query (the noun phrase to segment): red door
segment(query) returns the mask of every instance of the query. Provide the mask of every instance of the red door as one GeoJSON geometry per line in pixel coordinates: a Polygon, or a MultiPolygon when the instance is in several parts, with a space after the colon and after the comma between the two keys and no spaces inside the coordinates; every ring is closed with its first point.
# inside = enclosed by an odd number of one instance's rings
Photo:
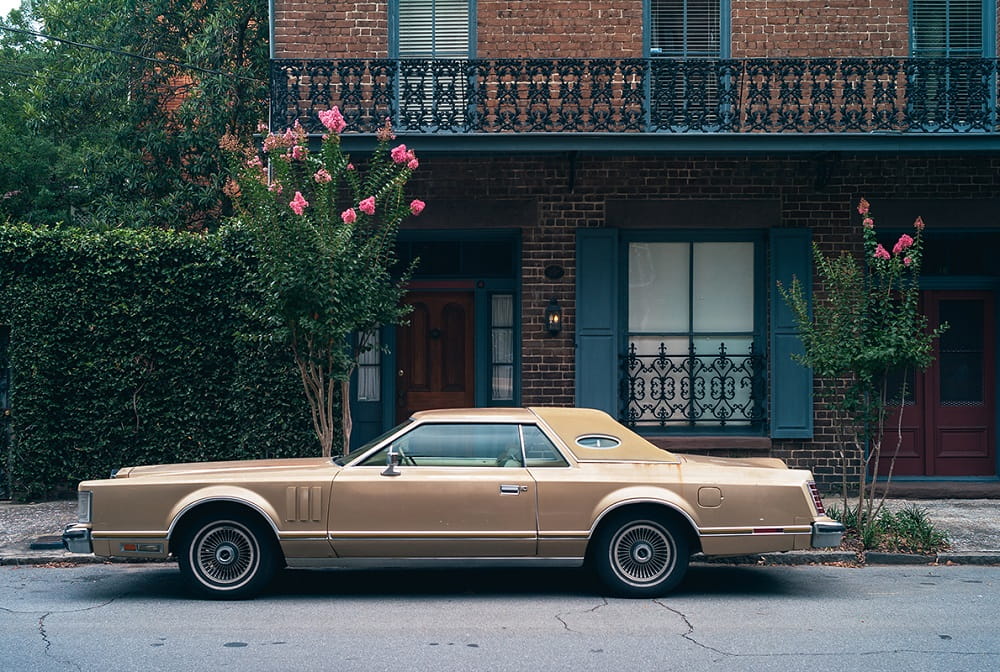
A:
{"type": "Polygon", "coordinates": [[[938,476],[996,475],[995,428],[995,358],[994,295],[989,291],[928,291],[923,294],[924,311],[932,328],[946,322],[949,326],[936,344],[934,364],[912,382],[912,394],[908,394],[901,421],[898,414],[888,419],[881,471],[884,475],[888,468],[888,459],[897,444],[897,422],[903,436],[893,473],[897,475],[938,476]]]}
{"type": "Polygon", "coordinates": [[[469,292],[410,292],[405,300],[414,307],[408,317],[409,325],[399,327],[397,334],[397,360],[398,364],[396,416],[398,422],[408,418],[414,411],[438,408],[458,408],[474,406],[473,294],[469,292]]]}

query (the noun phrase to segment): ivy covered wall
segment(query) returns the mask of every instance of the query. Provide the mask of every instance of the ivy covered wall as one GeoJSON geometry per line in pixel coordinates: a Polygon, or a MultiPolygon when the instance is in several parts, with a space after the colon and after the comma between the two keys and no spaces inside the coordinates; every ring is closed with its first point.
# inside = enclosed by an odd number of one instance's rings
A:
{"type": "Polygon", "coordinates": [[[10,437],[0,474],[11,497],[24,499],[71,494],[78,480],[105,477],[113,467],[192,461],[318,455],[302,388],[289,352],[280,344],[255,341],[243,307],[254,300],[246,271],[254,261],[247,234],[232,228],[207,236],[147,229],[93,232],[0,225],[0,326],[9,327],[10,437]]]}

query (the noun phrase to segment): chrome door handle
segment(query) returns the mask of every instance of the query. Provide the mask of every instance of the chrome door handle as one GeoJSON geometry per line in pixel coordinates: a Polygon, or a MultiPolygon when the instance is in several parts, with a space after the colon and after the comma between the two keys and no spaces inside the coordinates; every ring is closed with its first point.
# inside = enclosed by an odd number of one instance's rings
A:
{"type": "Polygon", "coordinates": [[[503,484],[499,486],[500,494],[503,495],[516,495],[522,492],[527,492],[527,486],[511,485],[505,485],[503,484]]]}

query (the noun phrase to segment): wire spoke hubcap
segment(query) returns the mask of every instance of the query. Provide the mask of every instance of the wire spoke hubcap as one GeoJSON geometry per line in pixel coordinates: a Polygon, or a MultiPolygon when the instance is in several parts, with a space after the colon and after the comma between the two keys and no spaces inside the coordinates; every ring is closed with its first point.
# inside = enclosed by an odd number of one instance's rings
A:
{"type": "Polygon", "coordinates": [[[258,562],[257,546],[252,536],[242,527],[227,523],[214,526],[200,536],[193,553],[197,561],[199,572],[208,581],[214,584],[229,586],[242,582],[252,574],[258,562]]]}
{"type": "Polygon", "coordinates": [[[609,549],[614,570],[625,582],[634,585],[646,585],[656,583],[668,575],[675,565],[676,557],[672,540],[662,528],[652,523],[644,522],[626,526],[616,534],[609,549]]]}

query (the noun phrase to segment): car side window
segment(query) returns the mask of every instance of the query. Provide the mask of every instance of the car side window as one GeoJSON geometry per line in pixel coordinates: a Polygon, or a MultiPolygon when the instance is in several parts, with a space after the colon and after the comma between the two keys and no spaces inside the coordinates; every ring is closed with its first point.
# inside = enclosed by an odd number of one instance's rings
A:
{"type": "MultiPolygon", "coordinates": [[[[423,424],[393,441],[392,446],[400,455],[400,466],[473,467],[522,467],[520,438],[517,424],[459,423],[437,424],[423,424]]],[[[362,466],[385,466],[386,449],[382,449],[363,462],[362,466]]]]}
{"type": "Polygon", "coordinates": [[[526,467],[565,467],[569,464],[545,434],[536,425],[526,425],[522,427],[526,467]]]}

